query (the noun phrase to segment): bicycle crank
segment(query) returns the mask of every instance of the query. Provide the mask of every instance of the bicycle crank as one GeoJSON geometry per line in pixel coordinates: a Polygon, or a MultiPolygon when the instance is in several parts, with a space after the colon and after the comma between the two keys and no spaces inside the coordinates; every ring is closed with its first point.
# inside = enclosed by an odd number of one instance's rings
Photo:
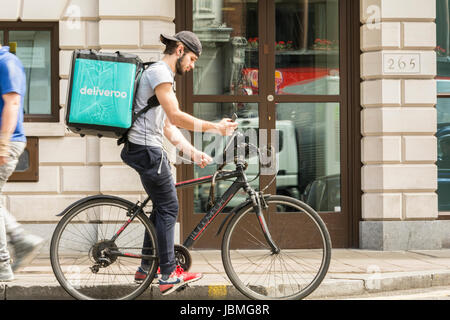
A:
{"type": "Polygon", "coordinates": [[[187,271],[191,268],[192,264],[192,258],[188,249],[181,245],[177,245],[177,243],[174,247],[174,248],[176,263],[179,266],[185,271],[187,271]]]}

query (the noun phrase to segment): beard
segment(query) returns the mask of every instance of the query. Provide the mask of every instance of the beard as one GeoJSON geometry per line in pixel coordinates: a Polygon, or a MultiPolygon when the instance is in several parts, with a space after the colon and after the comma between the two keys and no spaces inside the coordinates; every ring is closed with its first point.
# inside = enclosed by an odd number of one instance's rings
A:
{"type": "Polygon", "coordinates": [[[183,58],[184,58],[186,54],[184,53],[178,60],[177,58],[176,67],[176,71],[177,75],[183,76],[186,72],[183,68],[181,62],[183,58]]]}

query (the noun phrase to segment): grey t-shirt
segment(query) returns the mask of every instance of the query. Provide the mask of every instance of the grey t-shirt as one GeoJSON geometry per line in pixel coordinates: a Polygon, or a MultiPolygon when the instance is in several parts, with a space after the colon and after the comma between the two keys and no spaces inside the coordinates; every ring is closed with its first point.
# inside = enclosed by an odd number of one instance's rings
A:
{"type": "MultiPolygon", "coordinates": [[[[139,117],[134,123],[128,134],[128,140],[134,144],[158,147],[163,147],[164,124],[166,119],[166,114],[161,106],[157,106],[152,108],[144,114],[139,117]]],[[[155,93],[155,88],[162,83],[174,83],[174,74],[168,65],[162,61],[158,61],[150,66],[143,74],[136,94],[136,107],[135,111],[138,112],[147,106],[148,99],[152,97],[155,93]]]]}

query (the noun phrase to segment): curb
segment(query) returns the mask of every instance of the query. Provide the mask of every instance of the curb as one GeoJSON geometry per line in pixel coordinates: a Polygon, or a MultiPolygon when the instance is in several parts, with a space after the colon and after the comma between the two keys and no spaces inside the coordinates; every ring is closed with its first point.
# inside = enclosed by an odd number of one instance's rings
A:
{"type": "Polygon", "coordinates": [[[434,287],[446,286],[450,285],[450,270],[435,270],[433,271],[401,272],[389,273],[359,274],[350,275],[346,274],[341,275],[337,274],[331,274],[314,293],[308,298],[328,298],[377,293],[403,290],[418,289],[422,289],[434,287]],[[332,281],[336,281],[345,278],[342,283],[332,284],[332,281]]]}
{"type": "MultiPolygon", "coordinates": [[[[437,270],[436,271],[408,272],[365,274],[329,274],[317,290],[306,299],[310,300],[360,295],[400,290],[418,289],[450,285],[450,270],[437,270]]],[[[137,299],[142,300],[249,300],[229,283],[213,284],[207,278],[192,284],[186,289],[167,296],[162,296],[155,284],[150,287],[137,299]]],[[[63,300],[72,299],[58,283],[38,284],[33,280],[0,283],[0,299],[5,300],[63,300]]]]}

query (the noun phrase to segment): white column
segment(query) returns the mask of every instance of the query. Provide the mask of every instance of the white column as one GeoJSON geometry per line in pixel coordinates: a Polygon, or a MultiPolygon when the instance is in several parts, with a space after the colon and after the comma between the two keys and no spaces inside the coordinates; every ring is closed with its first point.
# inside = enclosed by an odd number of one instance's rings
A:
{"type": "MultiPolygon", "coordinates": [[[[361,48],[363,52],[361,59],[361,103],[363,108],[362,115],[362,187],[363,193],[362,202],[361,247],[385,249],[395,247],[395,239],[386,240],[387,226],[392,224],[383,222],[397,221],[396,227],[409,228],[411,221],[431,222],[438,217],[437,194],[437,168],[435,164],[437,157],[437,144],[435,136],[437,128],[436,99],[436,57],[435,2],[424,0],[361,0],[361,48]],[[370,234],[370,226],[377,225],[378,235],[370,234]],[[364,222],[379,222],[370,224],[364,222]]],[[[399,232],[397,243],[401,243],[402,232],[399,232]]],[[[416,244],[408,243],[409,249],[416,244]]]]}

